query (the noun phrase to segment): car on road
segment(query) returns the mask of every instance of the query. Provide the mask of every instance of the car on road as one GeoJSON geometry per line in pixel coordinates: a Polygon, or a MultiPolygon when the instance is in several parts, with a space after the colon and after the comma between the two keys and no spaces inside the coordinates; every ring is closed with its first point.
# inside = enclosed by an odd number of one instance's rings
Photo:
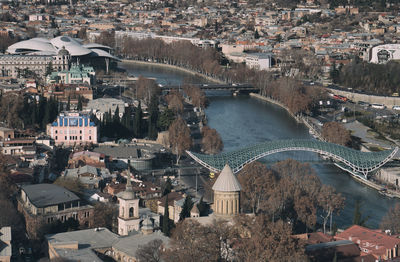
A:
{"type": "Polygon", "coordinates": [[[400,110],[400,106],[398,105],[396,105],[391,108],[394,110],[400,110]]]}
{"type": "Polygon", "coordinates": [[[379,109],[385,109],[386,107],[386,106],[382,104],[375,103],[371,105],[372,108],[379,109]]]}

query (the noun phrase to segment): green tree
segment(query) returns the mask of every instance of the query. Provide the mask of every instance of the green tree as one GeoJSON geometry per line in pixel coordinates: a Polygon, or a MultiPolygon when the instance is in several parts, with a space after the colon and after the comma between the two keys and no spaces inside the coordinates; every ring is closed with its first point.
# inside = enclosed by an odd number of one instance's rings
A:
{"type": "Polygon", "coordinates": [[[172,191],[172,186],[171,179],[169,178],[167,178],[166,182],[164,184],[163,194],[162,195],[164,196],[168,194],[172,191]]]}
{"type": "Polygon", "coordinates": [[[70,109],[70,96],[68,96],[68,99],[66,107],[66,111],[69,111],[70,109]]]}
{"type": "Polygon", "coordinates": [[[141,138],[142,136],[142,121],[143,115],[141,107],[141,103],[139,102],[138,106],[135,110],[135,118],[134,133],[136,137],[141,138]]]}
{"type": "Polygon", "coordinates": [[[167,194],[165,200],[164,213],[163,218],[162,231],[166,236],[170,236],[170,226],[169,215],[168,200],[168,196],[167,194]]]}
{"type": "Polygon", "coordinates": [[[256,29],[254,34],[254,38],[257,39],[261,38],[260,37],[260,36],[257,29],[256,29]]]}
{"type": "Polygon", "coordinates": [[[77,109],[78,111],[82,111],[83,106],[82,103],[82,96],[79,96],[78,99],[77,109]]]}
{"type": "Polygon", "coordinates": [[[46,68],[45,75],[46,76],[50,75],[53,71],[53,65],[51,61],[50,61],[46,68]]]}
{"type": "Polygon", "coordinates": [[[208,214],[208,206],[203,200],[203,196],[202,196],[198,204],[197,205],[198,211],[199,209],[200,216],[207,216],[208,214]]]}
{"type": "Polygon", "coordinates": [[[190,217],[190,212],[192,209],[194,204],[190,196],[188,196],[190,195],[186,196],[180,215],[180,221],[184,220],[186,217],[190,217]]]}
{"type": "Polygon", "coordinates": [[[148,135],[149,139],[155,140],[157,137],[157,133],[158,111],[158,96],[154,95],[153,95],[151,99],[150,105],[149,108],[148,130],[148,135]]]}
{"type": "Polygon", "coordinates": [[[159,129],[163,131],[167,130],[175,119],[175,115],[173,111],[170,109],[165,109],[160,115],[158,119],[158,123],[157,124],[159,129]]]}

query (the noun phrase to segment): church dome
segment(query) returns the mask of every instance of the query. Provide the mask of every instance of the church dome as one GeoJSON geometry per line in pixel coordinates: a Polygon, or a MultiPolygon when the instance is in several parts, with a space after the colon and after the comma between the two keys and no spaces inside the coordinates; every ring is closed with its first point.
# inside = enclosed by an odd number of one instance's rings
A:
{"type": "Polygon", "coordinates": [[[59,50],[58,55],[59,56],[69,56],[70,55],[69,51],[65,49],[65,46],[63,46],[62,49],[59,50]]]}
{"type": "Polygon", "coordinates": [[[130,174],[128,174],[126,187],[125,191],[121,192],[117,194],[117,197],[126,200],[131,200],[136,198],[135,194],[132,187],[131,181],[130,177],[131,178],[130,174]]]}
{"type": "Polygon", "coordinates": [[[232,192],[241,191],[241,186],[238,180],[235,175],[234,175],[232,170],[228,164],[226,164],[218,177],[212,188],[215,191],[228,192],[232,192]]]}

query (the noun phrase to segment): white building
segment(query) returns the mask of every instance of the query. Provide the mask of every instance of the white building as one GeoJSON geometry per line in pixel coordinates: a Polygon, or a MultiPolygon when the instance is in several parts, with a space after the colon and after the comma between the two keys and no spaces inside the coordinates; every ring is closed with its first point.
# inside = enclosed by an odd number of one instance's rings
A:
{"type": "Polygon", "coordinates": [[[272,65],[272,54],[270,53],[253,53],[255,54],[250,54],[246,55],[246,60],[245,58],[246,66],[247,66],[252,69],[263,70],[268,70],[272,65]]]}
{"type": "Polygon", "coordinates": [[[386,63],[391,60],[400,60],[400,44],[385,44],[387,45],[382,45],[376,46],[371,49],[371,53],[370,62],[372,63],[376,63],[381,64],[386,63]]]}
{"type": "Polygon", "coordinates": [[[128,175],[126,187],[125,191],[121,192],[117,195],[119,203],[118,227],[118,234],[122,236],[127,235],[133,231],[139,231],[140,226],[139,207],[139,199],[136,197],[132,187],[130,174],[128,175]]]}
{"type": "Polygon", "coordinates": [[[87,111],[89,111],[96,116],[97,119],[102,120],[104,116],[104,114],[110,112],[111,110],[111,116],[114,116],[116,110],[118,107],[119,112],[119,116],[121,119],[123,115],[126,107],[125,102],[122,100],[117,99],[113,98],[100,98],[98,99],[90,100],[87,105],[84,109],[87,111]]]}

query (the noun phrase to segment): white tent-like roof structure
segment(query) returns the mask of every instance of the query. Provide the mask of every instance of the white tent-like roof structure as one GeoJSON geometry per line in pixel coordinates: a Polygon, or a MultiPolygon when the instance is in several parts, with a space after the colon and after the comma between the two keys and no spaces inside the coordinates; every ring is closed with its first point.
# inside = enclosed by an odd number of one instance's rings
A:
{"type": "Polygon", "coordinates": [[[104,50],[109,50],[113,49],[110,47],[94,43],[83,45],[79,39],[72,38],[68,36],[59,36],[50,40],[42,38],[34,38],[15,43],[7,48],[7,53],[12,54],[36,54],[57,55],[60,50],[64,48],[67,50],[72,57],[78,57],[87,56],[107,58],[118,60],[118,58],[110,54],[104,50]]]}
{"type": "Polygon", "coordinates": [[[212,188],[214,191],[231,192],[241,191],[241,186],[238,180],[234,174],[232,170],[228,164],[226,164],[218,177],[212,188]]]}

